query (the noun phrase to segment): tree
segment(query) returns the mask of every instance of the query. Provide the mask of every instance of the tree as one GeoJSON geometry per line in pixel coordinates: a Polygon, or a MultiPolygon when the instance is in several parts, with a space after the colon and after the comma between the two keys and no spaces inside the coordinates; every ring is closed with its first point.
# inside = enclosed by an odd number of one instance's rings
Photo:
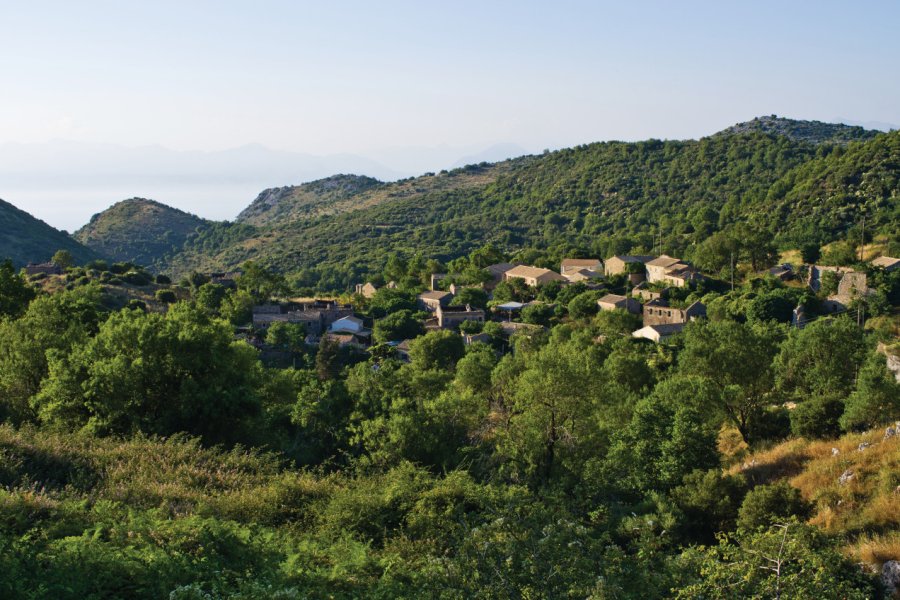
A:
{"type": "Polygon", "coordinates": [[[795,435],[811,439],[824,438],[834,438],[839,436],[841,432],[839,421],[844,411],[844,403],[840,398],[833,395],[823,395],[811,398],[799,403],[790,413],[791,432],[795,435]]]}
{"type": "Polygon", "coordinates": [[[207,283],[200,286],[193,295],[193,299],[196,305],[208,314],[212,316],[218,316],[225,300],[228,295],[228,289],[221,285],[212,283],[207,283]]]}
{"type": "Polygon", "coordinates": [[[60,249],[51,257],[51,262],[57,265],[64,270],[74,266],[75,262],[72,254],[68,250],[60,249]]]}
{"type": "Polygon", "coordinates": [[[608,458],[613,472],[618,474],[617,480],[636,492],[648,492],[654,490],[669,490],[681,483],[684,477],[695,469],[710,469],[720,465],[716,444],[716,427],[710,425],[707,417],[696,407],[688,404],[673,405],[659,397],[651,397],[638,403],[629,424],[617,434],[608,458]]]}
{"type": "Polygon", "coordinates": [[[840,553],[835,543],[816,527],[790,521],[759,531],[742,531],[731,537],[721,537],[718,545],[710,548],[692,548],[681,554],[674,566],[681,574],[681,583],[673,592],[676,599],[708,598],[725,600],[731,598],[759,598],[813,600],[821,598],[839,598],[849,600],[862,600],[875,597],[874,578],[866,574],[849,559],[840,553]]]}
{"type": "Polygon", "coordinates": [[[517,348],[516,356],[525,355],[512,362],[502,361],[496,368],[506,373],[502,384],[495,368],[495,387],[500,387],[504,404],[504,425],[497,432],[497,451],[507,462],[506,469],[515,476],[532,482],[545,484],[557,478],[565,479],[583,470],[586,452],[597,453],[604,445],[603,432],[598,429],[594,415],[603,405],[601,362],[596,355],[598,351],[575,341],[555,340],[530,352],[517,348]]]}
{"type": "Polygon", "coordinates": [[[390,314],[383,318],[377,319],[373,328],[373,339],[378,343],[384,343],[390,341],[400,341],[417,337],[423,333],[424,329],[420,321],[414,317],[412,311],[404,309],[390,314]]]}
{"type": "Polygon", "coordinates": [[[266,333],[266,343],[274,347],[293,353],[299,352],[305,348],[306,330],[305,325],[301,323],[275,322],[270,325],[266,333]]]}
{"type": "Polygon", "coordinates": [[[74,348],[68,356],[57,353],[49,359],[49,372],[33,402],[40,419],[46,423],[72,429],[83,429],[99,434],[129,434],[139,432],[164,436],[183,431],[199,435],[211,443],[241,440],[242,426],[259,412],[258,390],[260,374],[256,350],[243,342],[234,342],[231,327],[211,319],[189,304],[175,304],[165,315],[135,311],[123,311],[113,314],[87,343],[74,348]]]}
{"type": "Polygon", "coordinates": [[[460,306],[470,305],[475,308],[486,309],[488,298],[487,294],[483,289],[468,287],[461,288],[451,301],[451,305],[460,306]]]}
{"type": "Polygon", "coordinates": [[[65,356],[72,348],[82,346],[96,332],[102,319],[100,290],[95,284],[38,298],[31,303],[23,316],[17,320],[0,320],[0,408],[0,412],[18,422],[35,418],[29,401],[37,393],[48,372],[48,356],[65,356]]]}
{"type": "Polygon", "coordinates": [[[900,419],[900,387],[893,374],[887,369],[885,357],[878,353],[870,353],[859,374],[856,388],[846,400],[844,412],[840,419],[840,424],[845,430],[864,429],[900,419]]]}
{"type": "Polygon", "coordinates": [[[239,288],[250,293],[259,304],[267,302],[275,295],[289,292],[283,275],[267,269],[253,261],[247,261],[241,267],[242,273],[237,282],[239,288]]]}
{"type": "MultiPolygon", "coordinates": [[[[253,312],[253,307],[257,301],[245,290],[229,290],[226,294],[220,305],[220,311],[221,317],[228,321],[233,325],[246,325],[252,321],[253,312]]],[[[206,309],[207,306],[200,307],[206,309]]]]}
{"type": "Polygon", "coordinates": [[[720,407],[741,433],[745,440],[749,439],[751,421],[771,402],[768,395],[771,389],[772,372],[771,357],[775,354],[783,330],[768,324],[756,325],[727,321],[695,322],[684,329],[684,349],[679,357],[679,371],[684,374],[700,376],[714,383],[719,393],[720,407]]]}
{"type": "Polygon", "coordinates": [[[435,369],[442,370],[453,370],[457,362],[464,356],[465,348],[461,337],[453,331],[444,330],[427,332],[424,336],[417,337],[410,342],[410,358],[413,366],[422,371],[435,369]]]}
{"type": "Polygon", "coordinates": [[[11,260],[5,260],[0,265],[0,316],[6,315],[15,318],[23,314],[29,303],[35,296],[34,290],[29,286],[21,275],[16,273],[11,260]]]}
{"type": "Polygon", "coordinates": [[[600,296],[600,291],[586,291],[573,298],[568,304],[568,309],[570,317],[574,319],[583,319],[588,318],[596,314],[600,310],[597,301],[600,296]]]}
{"type": "Polygon", "coordinates": [[[819,244],[814,242],[804,244],[800,247],[801,259],[805,264],[815,264],[821,256],[821,253],[819,244]]]}
{"type": "Polygon", "coordinates": [[[467,350],[465,355],[457,362],[455,380],[459,384],[475,392],[484,393],[488,392],[491,387],[491,374],[498,361],[496,353],[491,347],[483,344],[472,344],[467,350]]]}
{"type": "Polygon", "coordinates": [[[866,354],[866,344],[863,332],[854,322],[846,318],[816,320],[799,330],[792,330],[774,361],[776,382],[780,390],[789,397],[799,401],[819,395],[829,395],[841,398],[849,394],[866,354]]]}

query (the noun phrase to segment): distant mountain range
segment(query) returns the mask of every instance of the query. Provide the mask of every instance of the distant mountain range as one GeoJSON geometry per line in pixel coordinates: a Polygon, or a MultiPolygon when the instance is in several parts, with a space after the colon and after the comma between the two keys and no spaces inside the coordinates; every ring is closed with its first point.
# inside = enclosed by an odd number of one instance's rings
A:
{"type": "MultiPolygon", "coordinates": [[[[867,210],[871,231],[897,229],[898,173],[900,169],[900,133],[881,134],[853,126],[772,117],[755,118],[698,141],[601,143],[497,162],[476,160],[484,155],[472,155],[467,166],[387,183],[365,175],[334,175],[298,185],[264,189],[231,223],[207,220],[151,200],[136,198],[120,202],[96,215],[72,237],[32,224],[29,251],[12,241],[0,244],[0,254],[15,256],[18,261],[47,258],[66,241],[82,257],[101,255],[116,260],[130,260],[176,273],[229,268],[253,258],[285,271],[313,270],[313,280],[327,269],[373,270],[389,251],[451,259],[489,241],[510,249],[532,245],[564,245],[605,253],[597,244],[618,242],[625,250],[662,231],[674,249],[690,251],[690,243],[738,222],[754,221],[782,240],[831,239],[852,225],[861,210],[867,210]]],[[[505,146],[489,150],[502,156],[518,149],[505,146]]],[[[0,215],[14,208],[5,204],[0,215]]]]}

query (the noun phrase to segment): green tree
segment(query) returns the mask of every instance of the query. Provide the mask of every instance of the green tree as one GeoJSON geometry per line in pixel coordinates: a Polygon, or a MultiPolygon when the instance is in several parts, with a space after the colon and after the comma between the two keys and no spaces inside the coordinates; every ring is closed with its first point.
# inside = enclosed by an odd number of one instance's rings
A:
{"type": "Polygon", "coordinates": [[[483,290],[478,288],[464,287],[455,295],[450,304],[456,306],[461,306],[470,305],[474,308],[478,308],[482,309],[486,308],[488,299],[487,293],[483,290]]]}
{"type": "Polygon", "coordinates": [[[60,249],[51,257],[51,262],[57,265],[64,270],[65,270],[75,265],[74,258],[69,250],[60,249]]]}
{"type": "Polygon", "coordinates": [[[673,597],[681,599],[706,598],[720,600],[735,598],[778,598],[802,600],[817,600],[823,598],[840,598],[848,600],[862,600],[875,597],[874,580],[850,560],[841,554],[833,541],[815,527],[789,521],[762,531],[742,532],[731,538],[722,537],[718,545],[710,548],[695,548],[685,551],[673,566],[681,572],[683,582],[673,592],[673,597]]]}
{"type": "Polygon", "coordinates": [[[207,283],[200,286],[193,295],[193,300],[197,306],[203,310],[209,315],[214,316],[218,316],[228,294],[228,290],[222,285],[211,283],[207,283]]]}
{"type": "Polygon", "coordinates": [[[775,354],[783,331],[769,324],[754,325],[730,321],[693,322],[685,329],[683,350],[679,357],[679,372],[686,375],[695,375],[713,382],[718,389],[721,408],[738,429],[745,440],[749,439],[750,423],[771,401],[770,396],[772,377],[771,357],[775,354]]]}
{"type": "Polygon", "coordinates": [[[422,334],[424,330],[422,324],[414,315],[412,311],[404,309],[390,314],[383,318],[376,320],[373,330],[373,339],[378,343],[382,343],[390,341],[400,341],[414,338],[422,334]]]}
{"type": "Polygon", "coordinates": [[[0,405],[5,406],[0,412],[4,412],[16,422],[35,418],[29,401],[37,393],[48,372],[48,356],[65,356],[72,348],[83,346],[96,331],[103,316],[101,312],[101,291],[95,284],[51,295],[37,297],[19,320],[0,320],[0,405]]]}
{"type": "Polygon", "coordinates": [[[821,256],[821,252],[819,244],[814,242],[804,244],[800,247],[801,259],[805,264],[815,264],[821,256]]]}
{"type": "Polygon", "coordinates": [[[307,334],[305,325],[301,323],[275,322],[270,325],[266,333],[266,343],[276,348],[295,353],[302,351],[305,347],[305,339],[307,334]]]}
{"type": "Polygon", "coordinates": [[[863,331],[847,318],[818,319],[799,330],[792,330],[774,361],[776,382],[781,391],[798,402],[817,395],[847,396],[850,392],[857,373],[866,355],[866,344],[863,331]]]}
{"type": "Polygon", "coordinates": [[[174,291],[170,289],[159,289],[155,294],[156,300],[162,303],[167,304],[171,304],[177,302],[177,297],[174,291]]]}
{"type": "Polygon", "coordinates": [[[884,423],[900,420],[900,387],[893,374],[887,369],[885,357],[878,353],[870,353],[859,374],[856,388],[845,401],[845,411],[840,419],[841,426],[846,430],[862,429],[877,426],[884,423]]]}
{"type": "Polygon", "coordinates": [[[410,358],[413,366],[422,371],[435,369],[444,370],[453,370],[457,362],[464,356],[465,348],[461,336],[451,331],[443,330],[429,332],[423,336],[417,337],[410,342],[410,358]]]}
{"type": "Polygon", "coordinates": [[[283,275],[262,267],[258,262],[248,261],[241,266],[242,273],[237,282],[239,288],[248,292],[259,303],[268,302],[275,294],[284,294],[289,291],[283,275]]]}
{"type": "Polygon", "coordinates": [[[5,260],[0,265],[0,316],[10,316],[15,318],[23,314],[29,303],[35,296],[34,290],[29,286],[21,275],[17,274],[10,260],[5,260]]]}
{"type": "Polygon", "coordinates": [[[600,291],[587,291],[578,295],[569,302],[567,307],[570,315],[573,319],[585,319],[597,314],[599,308],[597,301],[600,297],[600,291]]]}
{"type": "Polygon", "coordinates": [[[74,348],[68,357],[58,353],[50,357],[49,373],[32,403],[43,422],[73,429],[84,429],[101,434],[127,434],[137,432],[164,435],[185,431],[204,437],[210,443],[241,440],[241,425],[260,411],[257,390],[260,373],[255,349],[241,342],[234,342],[231,328],[223,323],[210,320],[204,313],[186,304],[176,304],[164,315],[129,310],[116,313],[100,325],[98,333],[85,344],[74,348]]]}

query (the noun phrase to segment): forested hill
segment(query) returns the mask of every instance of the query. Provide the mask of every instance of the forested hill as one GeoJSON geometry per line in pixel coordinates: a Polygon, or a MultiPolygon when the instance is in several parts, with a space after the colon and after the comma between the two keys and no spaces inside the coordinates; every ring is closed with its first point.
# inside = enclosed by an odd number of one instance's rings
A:
{"type": "Polygon", "coordinates": [[[16,267],[20,267],[30,262],[37,263],[48,261],[57,250],[68,250],[76,260],[85,261],[99,257],[95,252],[79,243],[69,235],[52,227],[40,220],[0,199],[0,259],[10,258],[16,267]]]}
{"type": "Polygon", "coordinates": [[[391,251],[449,260],[489,241],[508,251],[529,247],[582,251],[601,255],[656,248],[689,256],[695,247],[713,233],[742,223],[754,226],[787,248],[810,241],[825,243],[845,237],[865,212],[869,231],[896,235],[898,219],[900,133],[894,132],[845,146],[812,144],[773,134],[751,133],[713,136],[696,141],[661,141],[596,143],[491,165],[486,164],[371,188],[359,196],[380,195],[379,201],[355,210],[256,229],[224,225],[213,227],[192,238],[170,264],[175,271],[229,267],[251,258],[290,273],[303,270],[304,284],[341,289],[370,270],[379,269],[391,251]]]}
{"type": "Polygon", "coordinates": [[[753,120],[736,124],[716,134],[720,136],[736,134],[757,132],[784,136],[795,140],[817,144],[827,143],[834,144],[844,144],[855,141],[863,141],[871,139],[878,135],[878,131],[868,130],[858,126],[854,126],[837,123],[827,123],[819,121],[798,120],[779,117],[773,115],[754,118],[753,120]]]}
{"type": "Polygon", "coordinates": [[[154,201],[140,198],[131,198],[117,203],[108,209],[93,216],[89,223],[73,234],[76,239],[97,252],[116,261],[128,261],[146,265],[158,264],[165,255],[180,250],[189,235],[208,223],[199,217],[154,201]]]}

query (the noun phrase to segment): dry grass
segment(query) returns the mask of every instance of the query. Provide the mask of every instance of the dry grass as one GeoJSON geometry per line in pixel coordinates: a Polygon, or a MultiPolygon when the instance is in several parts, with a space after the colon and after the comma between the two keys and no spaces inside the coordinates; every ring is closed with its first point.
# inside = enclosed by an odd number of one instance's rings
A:
{"type": "Polygon", "coordinates": [[[837,440],[820,441],[790,440],[774,447],[751,455],[729,469],[729,473],[742,473],[754,485],[785,479],[816,507],[809,522],[835,534],[845,536],[848,541],[847,552],[855,556],[878,556],[878,563],[887,560],[900,560],[900,435],[884,441],[884,428],[864,433],[847,435],[837,440]],[[854,474],[850,480],[841,485],[839,479],[846,471],[854,474]],[[864,450],[858,448],[864,443],[870,444],[864,450]]]}

